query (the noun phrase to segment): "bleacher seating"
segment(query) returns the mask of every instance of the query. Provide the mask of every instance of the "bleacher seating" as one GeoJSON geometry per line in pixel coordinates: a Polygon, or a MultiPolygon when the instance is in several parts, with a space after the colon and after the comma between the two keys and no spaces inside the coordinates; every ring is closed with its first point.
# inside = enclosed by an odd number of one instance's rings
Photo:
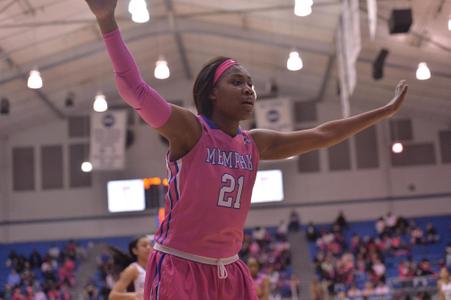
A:
{"type": "MultiPolygon", "coordinates": [[[[340,260],[343,256],[344,251],[351,249],[352,237],[355,235],[361,236],[363,240],[373,239],[375,246],[377,255],[382,259],[382,263],[385,267],[384,277],[375,280],[373,272],[369,272],[368,267],[372,265],[373,261],[366,259],[366,263],[365,272],[357,272],[356,262],[357,258],[355,253],[352,255],[354,272],[351,282],[361,291],[365,289],[365,285],[369,282],[373,283],[382,282],[386,283],[386,289],[392,291],[385,296],[389,298],[398,291],[409,289],[432,290],[436,287],[437,275],[441,267],[445,266],[445,248],[447,244],[451,242],[451,220],[449,216],[440,216],[436,217],[424,217],[407,220],[420,228],[424,231],[429,222],[435,227],[440,238],[438,242],[432,243],[422,243],[418,244],[412,243],[412,239],[409,233],[400,234],[401,249],[393,249],[392,245],[383,249],[383,243],[378,241],[378,237],[387,236],[385,239],[390,242],[390,237],[397,236],[396,232],[385,233],[381,236],[376,230],[374,221],[357,222],[349,223],[347,228],[341,233],[344,241],[341,245],[344,249],[338,251],[338,254],[334,252],[334,247],[326,246],[327,250],[321,252],[320,248],[325,248],[321,243],[310,242],[309,247],[312,260],[318,257],[318,253],[330,253],[320,255],[321,260],[325,255],[330,255],[334,258],[330,261],[340,260]],[[409,260],[416,266],[420,265],[423,260],[427,260],[426,265],[430,262],[432,276],[417,276],[419,273],[412,274],[412,276],[407,278],[400,277],[399,268],[400,263],[409,260]]],[[[343,290],[349,290],[350,286],[349,282],[336,277],[337,269],[337,263],[333,266],[336,273],[331,278],[327,278],[323,272],[317,272],[320,279],[326,280],[331,283],[329,291],[333,294],[338,294],[343,290]]],[[[333,224],[322,224],[315,227],[324,234],[327,232],[332,232],[333,224]]],[[[334,241],[339,240],[340,234],[333,236],[334,241]]],[[[415,272],[418,272],[418,266],[415,272]]],[[[367,243],[364,247],[368,247],[367,243]]]]}

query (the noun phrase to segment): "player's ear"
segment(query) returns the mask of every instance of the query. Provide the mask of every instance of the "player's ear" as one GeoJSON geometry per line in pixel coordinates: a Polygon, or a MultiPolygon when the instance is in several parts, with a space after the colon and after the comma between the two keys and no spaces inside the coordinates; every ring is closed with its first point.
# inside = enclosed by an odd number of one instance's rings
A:
{"type": "Polygon", "coordinates": [[[213,101],[217,99],[216,92],[217,94],[217,90],[218,89],[214,88],[213,89],[209,96],[209,99],[213,101]]]}

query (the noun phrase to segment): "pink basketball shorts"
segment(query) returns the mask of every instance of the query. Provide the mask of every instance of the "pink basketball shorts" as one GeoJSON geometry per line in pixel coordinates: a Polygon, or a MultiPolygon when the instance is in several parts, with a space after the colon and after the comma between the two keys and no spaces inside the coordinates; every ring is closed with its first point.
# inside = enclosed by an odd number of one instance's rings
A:
{"type": "Polygon", "coordinates": [[[246,265],[243,261],[239,260],[231,264],[225,266],[228,274],[227,278],[223,279],[218,278],[218,266],[199,263],[188,260],[154,250],[149,259],[146,270],[144,300],[258,300],[252,278],[246,265]]]}

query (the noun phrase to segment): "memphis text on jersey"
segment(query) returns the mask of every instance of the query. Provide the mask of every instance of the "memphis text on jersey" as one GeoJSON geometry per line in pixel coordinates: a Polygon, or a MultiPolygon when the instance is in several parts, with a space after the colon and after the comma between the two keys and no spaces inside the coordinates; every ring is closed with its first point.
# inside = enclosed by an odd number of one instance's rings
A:
{"type": "Polygon", "coordinates": [[[206,163],[214,165],[221,165],[228,168],[233,169],[240,169],[252,171],[253,169],[252,157],[251,154],[244,154],[244,155],[234,151],[224,151],[218,148],[209,148],[208,146],[206,156],[206,163]]]}

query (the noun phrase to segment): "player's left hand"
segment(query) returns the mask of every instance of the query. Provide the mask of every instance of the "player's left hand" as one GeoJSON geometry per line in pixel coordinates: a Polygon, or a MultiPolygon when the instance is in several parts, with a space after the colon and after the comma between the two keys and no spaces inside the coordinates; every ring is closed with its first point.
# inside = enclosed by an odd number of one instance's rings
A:
{"type": "Polygon", "coordinates": [[[406,81],[407,80],[402,80],[396,85],[395,95],[394,97],[386,106],[390,108],[390,117],[395,114],[397,113],[401,106],[404,101],[406,95],[408,90],[408,85],[406,81]]]}

